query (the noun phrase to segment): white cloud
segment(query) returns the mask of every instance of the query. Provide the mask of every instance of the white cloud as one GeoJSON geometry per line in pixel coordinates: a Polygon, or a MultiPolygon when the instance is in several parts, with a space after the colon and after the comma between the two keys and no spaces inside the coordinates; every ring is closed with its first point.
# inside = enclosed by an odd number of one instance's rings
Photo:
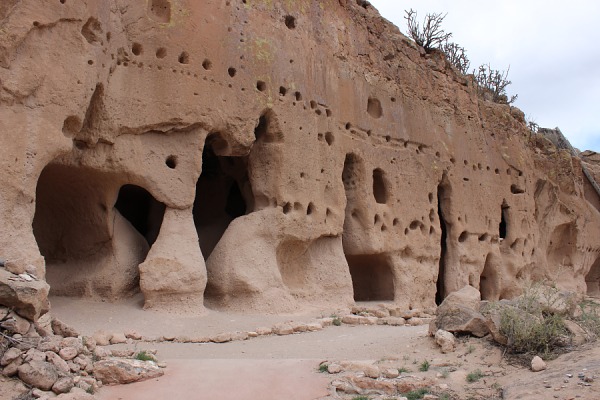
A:
{"type": "Polygon", "coordinates": [[[597,22],[600,18],[600,3],[587,0],[571,0],[567,2],[552,0],[505,0],[501,1],[445,0],[369,0],[383,16],[397,25],[405,32],[404,10],[412,8],[417,11],[421,20],[428,12],[439,12],[448,13],[443,25],[446,31],[453,33],[452,41],[457,42],[466,49],[473,66],[489,62],[494,69],[506,69],[510,65],[509,79],[514,83],[508,88],[509,93],[519,95],[516,105],[543,127],[560,127],[575,147],[600,151],[600,42],[600,31],[597,27],[597,22]]]}

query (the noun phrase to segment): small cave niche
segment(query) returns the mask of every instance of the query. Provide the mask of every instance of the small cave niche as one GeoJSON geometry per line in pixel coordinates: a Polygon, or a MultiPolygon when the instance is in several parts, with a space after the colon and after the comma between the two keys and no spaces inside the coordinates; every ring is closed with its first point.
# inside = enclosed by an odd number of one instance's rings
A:
{"type": "Polygon", "coordinates": [[[384,170],[378,168],[373,170],[373,194],[375,199],[377,203],[382,204],[386,204],[388,200],[388,193],[384,170]]]}
{"type": "Polygon", "coordinates": [[[587,295],[596,298],[600,298],[600,258],[598,258],[592,265],[585,279],[587,287],[587,295]]]}
{"type": "Polygon", "coordinates": [[[378,119],[382,117],[383,113],[383,109],[381,103],[378,99],[373,97],[369,97],[368,99],[367,108],[367,113],[372,117],[378,119]]]}
{"type": "Polygon", "coordinates": [[[274,143],[283,141],[283,133],[276,122],[276,118],[274,112],[269,109],[262,113],[258,120],[255,128],[254,133],[256,140],[266,143],[274,143]]]}
{"type": "Polygon", "coordinates": [[[98,297],[112,300],[128,296],[139,291],[139,274],[138,267],[145,259],[150,247],[155,241],[160,230],[165,209],[164,205],[156,200],[143,188],[132,185],[121,186],[117,176],[87,168],[51,163],[41,173],[37,184],[35,211],[32,226],[35,239],[46,264],[46,278],[51,287],[51,294],[78,297],[98,297]]]}
{"type": "Polygon", "coordinates": [[[352,281],[355,301],[394,301],[394,276],[390,262],[389,257],[379,254],[373,255],[346,255],[352,281]]]}
{"type": "Polygon", "coordinates": [[[149,0],[148,3],[150,17],[156,21],[162,23],[169,23],[171,19],[171,4],[169,0],[149,0]]]}
{"type": "Polygon", "coordinates": [[[501,208],[501,220],[499,224],[499,237],[500,239],[504,239],[507,237],[508,233],[509,208],[511,208],[507,205],[506,201],[504,201],[501,208]]]}
{"type": "Polygon", "coordinates": [[[212,135],[207,138],[202,155],[202,171],[196,186],[196,196],[193,208],[193,216],[199,240],[199,244],[206,261],[209,257],[230,224],[233,220],[250,212],[254,209],[254,199],[248,173],[248,156],[242,157],[220,156],[215,153],[220,139],[216,135],[212,135]]]}

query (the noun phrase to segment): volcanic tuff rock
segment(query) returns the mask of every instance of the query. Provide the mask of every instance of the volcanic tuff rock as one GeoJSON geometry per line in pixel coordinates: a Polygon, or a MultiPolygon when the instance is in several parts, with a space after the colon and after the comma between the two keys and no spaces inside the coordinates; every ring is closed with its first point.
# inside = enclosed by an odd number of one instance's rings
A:
{"type": "Polygon", "coordinates": [[[541,136],[529,133],[520,110],[479,99],[471,80],[455,71],[439,52],[425,53],[379,15],[368,2],[344,0],[307,1],[177,0],[51,0],[41,8],[38,0],[10,0],[0,3],[0,131],[4,156],[0,160],[0,258],[28,272],[18,275],[0,268],[0,301],[33,320],[46,311],[47,281],[54,294],[114,299],[142,290],[148,307],[161,308],[184,304],[197,311],[204,308],[284,312],[310,305],[344,307],[355,301],[392,301],[402,308],[428,308],[467,284],[479,289],[484,301],[518,296],[520,280],[548,278],[567,290],[600,294],[600,200],[582,173],[581,161],[541,136]]]}

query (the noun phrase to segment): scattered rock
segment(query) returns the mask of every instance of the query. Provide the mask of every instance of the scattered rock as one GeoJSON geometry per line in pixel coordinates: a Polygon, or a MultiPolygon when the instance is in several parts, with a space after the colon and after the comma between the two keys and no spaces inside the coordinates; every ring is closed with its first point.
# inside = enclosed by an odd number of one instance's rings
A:
{"type": "Polygon", "coordinates": [[[294,331],[292,325],[289,323],[282,323],[274,326],[272,330],[274,334],[281,335],[288,335],[293,333],[294,331]]]}
{"type": "Polygon", "coordinates": [[[342,372],[343,370],[341,366],[339,364],[335,363],[332,363],[328,365],[327,370],[329,374],[337,374],[342,372]]]}
{"type": "Polygon", "coordinates": [[[415,317],[413,317],[409,319],[408,318],[407,323],[411,326],[419,326],[424,324],[424,322],[421,318],[415,317]]]}
{"type": "Polygon", "coordinates": [[[0,328],[4,329],[10,333],[16,333],[24,335],[29,331],[31,325],[29,321],[23,318],[14,312],[10,312],[4,321],[0,324],[0,328]]]}
{"type": "Polygon", "coordinates": [[[125,337],[129,339],[136,340],[140,340],[142,339],[142,335],[138,332],[134,330],[129,330],[125,332],[125,337]]]}
{"type": "Polygon", "coordinates": [[[126,343],[127,341],[127,339],[124,333],[113,333],[111,336],[110,340],[110,344],[119,344],[126,343]]]}
{"type": "Polygon", "coordinates": [[[211,338],[211,341],[215,343],[224,343],[232,341],[232,334],[230,333],[221,333],[211,338]]]}
{"type": "Polygon", "coordinates": [[[257,334],[262,336],[264,335],[268,335],[272,334],[272,329],[270,328],[264,327],[260,327],[256,329],[257,334]]]}
{"type": "Polygon", "coordinates": [[[52,391],[57,394],[68,393],[74,386],[73,378],[69,376],[59,378],[52,387],[52,391]]]}
{"type": "Polygon", "coordinates": [[[573,321],[564,318],[564,323],[565,327],[571,334],[571,340],[573,344],[578,346],[583,344],[587,342],[588,338],[588,334],[580,325],[573,321]]]}
{"type": "Polygon", "coordinates": [[[536,356],[532,359],[531,364],[531,370],[534,372],[539,372],[545,370],[547,367],[546,363],[538,356],[536,356]]]}
{"type": "Polygon", "coordinates": [[[2,374],[8,377],[10,377],[14,376],[18,373],[18,369],[23,363],[23,359],[19,357],[9,364],[2,370],[2,374]]]}
{"type": "Polygon", "coordinates": [[[388,379],[392,379],[396,378],[400,375],[398,369],[393,368],[390,368],[383,370],[382,373],[383,376],[388,379]]]}
{"type": "Polygon", "coordinates": [[[93,366],[93,375],[104,384],[125,384],[159,377],[164,374],[163,370],[156,365],[156,363],[149,361],[118,359],[109,359],[96,362],[93,366]]]}
{"type": "Polygon", "coordinates": [[[48,351],[44,354],[46,354],[46,360],[55,366],[58,371],[62,373],[67,374],[69,373],[70,369],[66,361],[62,358],[56,353],[49,351],[48,351]]]}
{"type": "Polygon", "coordinates": [[[443,301],[439,306],[437,311],[439,316],[439,311],[445,307],[454,306],[458,306],[465,307],[477,312],[480,310],[480,306],[481,296],[479,291],[475,288],[469,285],[468,285],[455,292],[450,293],[443,301]]]}
{"type": "Polygon", "coordinates": [[[473,310],[470,308],[459,305],[449,305],[444,307],[439,307],[437,317],[432,322],[437,329],[441,329],[455,333],[466,333],[471,334],[477,337],[483,337],[489,333],[489,329],[486,323],[486,318],[478,312],[473,310]]]}
{"type": "Polygon", "coordinates": [[[455,338],[453,334],[445,330],[439,329],[435,335],[435,341],[441,348],[442,353],[449,353],[454,351],[456,347],[456,343],[455,338]]]}
{"type": "Polygon", "coordinates": [[[22,351],[16,348],[12,347],[6,351],[0,360],[0,366],[4,367],[8,365],[17,359],[20,358],[23,353],[22,351]]]}
{"type": "Polygon", "coordinates": [[[71,360],[77,356],[78,352],[76,348],[72,347],[64,347],[66,348],[62,348],[59,352],[60,357],[64,360],[67,361],[71,360]]]}
{"type": "Polygon", "coordinates": [[[74,328],[70,326],[56,318],[52,318],[51,323],[51,327],[55,334],[66,338],[69,337],[77,338],[79,335],[78,331],[74,328]]]}
{"type": "Polygon", "coordinates": [[[58,371],[56,369],[52,364],[44,361],[32,361],[18,366],[18,376],[25,383],[37,388],[44,390],[50,390],[59,377],[58,371]]]}
{"type": "Polygon", "coordinates": [[[98,331],[94,333],[92,337],[95,341],[97,346],[106,346],[110,344],[110,339],[112,335],[109,333],[105,331],[98,331]]]}
{"type": "Polygon", "coordinates": [[[378,367],[374,365],[370,365],[363,369],[365,376],[370,378],[375,379],[379,378],[380,374],[380,371],[378,367]]]}

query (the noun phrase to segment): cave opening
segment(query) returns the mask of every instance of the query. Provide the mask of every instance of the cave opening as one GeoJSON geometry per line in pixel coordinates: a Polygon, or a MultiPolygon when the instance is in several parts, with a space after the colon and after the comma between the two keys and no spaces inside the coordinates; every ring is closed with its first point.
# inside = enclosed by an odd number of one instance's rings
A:
{"type": "Polygon", "coordinates": [[[246,214],[253,210],[254,206],[253,194],[248,175],[248,157],[219,156],[216,152],[218,141],[215,136],[209,136],[204,147],[202,157],[202,172],[197,182],[196,189],[196,196],[193,209],[194,221],[198,235],[200,248],[206,261],[209,257],[230,224],[233,220],[246,214]]]}
{"type": "Polygon", "coordinates": [[[437,212],[440,225],[441,236],[440,239],[440,253],[436,285],[435,302],[439,306],[446,296],[447,295],[445,283],[448,255],[448,248],[449,226],[448,219],[450,203],[450,187],[446,176],[445,174],[441,182],[437,188],[437,194],[438,208],[437,212]]]}
{"type": "Polygon", "coordinates": [[[126,297],[139,291],[139,264],[144,261],[151,246],[157,238],[166,206],[153,198],[151,194],[141,187],[126,185],[122,187],[118,177],[86,167],[75,167],[51,162],[41,173],[36,188],[36,202],[32,228],[40,253],[44,257],[46,266],[46,277],[53,295],[81,297],[98,297],[112,299],[126,297]]]}
{"type": "Polygon", "coordinates": [[[585,279],[587,287],[587,295],[591,297],[600,298],[600,258],[598,258],[592,265],[585,279]]]}
{"type": "Polygon", "coordinates": [[[381,254],[373,254],[371,255],[346,255],[346,259],[348,263],[352,280],[355,301],[394,301],[394,275],[390,264],[389,257],[381,254]]]}
{"type": "Polygon", "coordinates": [[[504,240],[507,236],[508,232],[508,216],[509,208],[510,208],[506,203],[506,201],[504,201],[501,208],[501,220],[499,224],[499,238],[504,240]]]}

